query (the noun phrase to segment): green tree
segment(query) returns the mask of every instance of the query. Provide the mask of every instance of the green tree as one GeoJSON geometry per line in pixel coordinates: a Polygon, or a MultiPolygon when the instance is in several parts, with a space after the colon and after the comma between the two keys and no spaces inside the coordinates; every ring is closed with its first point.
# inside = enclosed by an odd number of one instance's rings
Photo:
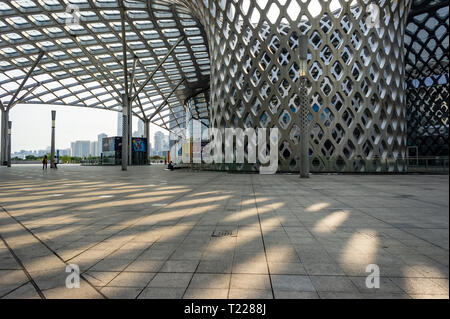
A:
{"type": "Polygon", "coordinates": [[[65,156],[61,156],[60,159],[60,161],[61,159],[63,163],[67,163],[65,162],[70,163],[71,161],[71,157],[66,155],[65,156]]]}

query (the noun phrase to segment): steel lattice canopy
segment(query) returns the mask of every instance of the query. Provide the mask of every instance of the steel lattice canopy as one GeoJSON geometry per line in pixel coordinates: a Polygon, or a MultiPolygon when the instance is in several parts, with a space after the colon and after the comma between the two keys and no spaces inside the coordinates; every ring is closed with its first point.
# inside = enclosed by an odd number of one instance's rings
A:
{"type": "MultiPolygon", "coordinates": [[[[124,91],[121,11],[119,7],[120,0],[18,0],[0,1],[0,101],[7,106],[42,50],[45,54],[20,93],[14,103],[70,105],[120,111],[122,103],[120,96],[124,91]],[[80,24],[73,23],[71,12],[75,12],[80,24]]],[[[182,35],[186,36],[141,92],[133,105],[133,113],[140,118],[152,118],[153,123],[167,129],[182,128],[185,124],[185,103],[192,98],[191,112],[194,118],[209,119],[209,96],[210,60],[205,32],[203,27],[181,0],[123,0],[125,18],[128,67],[130,78],[134,78],[132,90],[141,87],[149,75],[182,35]],[[176,88],[175,95],[170,93],[176,88]]],[[[408,26],[406,44],[413,43],[406,52],[408,61],[412,52],[419,57],[414,45],[425,33],[412,28],[422,27],[420,13],[434,14],[435,5],[448,4],[446,0],[414,0],[410,16],[413,20],[408,26]]],[[[439,73],[448,68],[448,53],[434,65],[426,65],[427,73],[439,73]]],[[[419,77],[417,64],[414,68],[407,65],[407,76],[419,77]]],[[[425,25],[425,31],[436,26],[425,25]]],[[[448,39],[448,25],[447,21],[446,39],[448,39]]],[[[429,24],[436,24],[433,19],[429,24]]]]}
{"type": "Polygon", "coordinates": [[[405,66],[407,85],[407,112],[408,146],[417,147],[417,155],[422,156],[448,156],[448,107],[449,93],[448,89],[449,71],[449,0],[416,0],[413,4],[413,10],[409,17],[405,38],[405,66]]]}
{"type": "MultiPolygon", "coordinates": [[[[121,111],[122,107],[121,95],[124,91],[124,83],[121,11],[117,0],[18,0],[14,1],[0,1],[0,99],[6,107],[42,50],[45,54],[34,70],[14,103],[67,105],[121,111]]],[[[127,63],[132,92],[131,96],[144,84],[147,78],[184,34],[183,39],[133,102],[133,114],[141,118],[152,118],[153,123],[167,129],[184,126],[185,118],[184,102],[209,86],[210,66],[206,38],[202,27],[192,14],[174,1],[149,0],[145,1],[123,0],[126,31],[127,63]]],[[[196,116],[207,116],[207,106],[202,110],[196,116]]]]}
{"type": "Polygon", "coordinates": [[[422,81],[429,77],[435,77],[436,79],[443,75],[448,75],[449,56],[448,52],[449,46],[449,37],[448,33],[449,25],[449,17],[448,0],[415,0],[413,3],[412,11],[409,17],[405,38],[406,72],[407,82],[418,78],[422,81]]]}

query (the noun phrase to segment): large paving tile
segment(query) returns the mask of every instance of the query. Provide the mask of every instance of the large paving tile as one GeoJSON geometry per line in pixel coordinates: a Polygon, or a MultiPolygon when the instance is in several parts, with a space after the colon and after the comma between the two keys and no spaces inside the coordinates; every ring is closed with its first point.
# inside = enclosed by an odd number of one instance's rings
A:
{"type": "Polygon", "coordinates": [[[188,285],[193,275],[192,273],[158,273],[151,281],[149,285],[150,288],[154,287],[163,288],[186,288],[188,285]]]}
{"type": "Polygon", "coordinates": [[[162,261],[152,260],[148,260],[138,259],[127,266],[124,270],[124,271],[131,272],[153,272],[155,273],[159,271],[164,262],[162,261]]]}
{"type": "Polygon", "coordinates": [[[142,290],[142,288],[119,287],[118,287],[105,287],[101,289],[101,291],[107,298],[112,299],[135,299],[139,294],[142,290]]]}
{"type": "Polygon", "coordinates": [[[439,295],[448,294],[448,286],[446,289],[431,279],[427,278],[390,278],[395,284],[408,294],[413,295],[439,295]]]}
{"type": "Polygon", "coordinates": [[[315,292],[291,291],[293,290],[280,290],[274,289],[275,299],[319,299],[319,295],[315,292]]]}
{"type": "Polygon", "coordinates": [[[96,271],[123,271],[132,261],[133,260],[123,259],[111,258],[107,258],[100,261],[89,269],[89,270],[96,271]]]}
{"type": "Polygon", "coordinates": [[[325,263],[309,262],[307,261],[303,263],[304,267],[306,270],[307,274],[311,276],[316,275],[346,275],[339,265],[335,263],[325,263]]]}
{"type": "Polygon", "coordinates": [[[315,292],[316,290],[311,282],[311,280],[308,276],[302,275],[271,275],[272,283],[274,290],[297,291],[306,292],[315,292]]]}
{"type": "Polygon", "coordinates": [[[108,287],[128,287],[143,288],[147,286],[151,279],[155,277],[156,273],[138,272],[122,272],[110,282],[108,283],[108,287]]]}
{"type": "Polygon", "coordinates": [[[168,259],[163,265],[160,269],[159,271],[161,272],[172,273],[180,272],[181,273],[194,272],[198,266],[199,262],[198,260],[176,260],[168,259]]]}
{"type": "Polygon", "coordinates": [[[26,283],[28,284],[23,285],[12,291],[3,297],[3,299],[41,299],[40,295],[38,293],[35,288],[31,283],[26,283]]]}
{"type": "Polygon", "coordinates": [[[229,292],[229,299],[273,299],[273,294],[271,290],[267,290],[245,289],[239,289],[232,288],[229,292]]]}
{"type": "Polygon", "coordinates": [[[277,275],[290,275],[306,275],[307,273],[303,264],[299,263],[270,262],[268,264],[270,274],[272,275],[276,274],[277,275]]]}
{"type": "Polygon", "coordinates": [[[183,297],[183,299],[227,299],[229,290],[228,289],[215,289],[195,288],[188,288],[186,292],[183,297]]]}
{"type": "Polygon", "coordinates": [[[99,287],[103,287],[105,286],[119,274],[119,272],[103,272],[89,271],[83,274],[83,275],[87,281],[88,280],[93,286],[99,287]]]}
{"type": "Polygon", "coordinates": [[[254,274],[234,274],[234,272],[231,276],[230,288],[235,289],[239,289],[262,290],[271,290],[270,278],[268,275],[254,274]]]}
{"type": "Polygon", "coordinates": [[[139,296],[138,299],[180,299],[182,298],[184,293],[185,293],[185,288],[168,288],[148,287],[150,288],[146,288],[139,296]]]}
{"type": "Polygon", "coordinates": [[[230,285],[231,274],[210,274],[196,273],[193,277],[189,286],[189,288],[197,288],[218,289],[228,289],[230,285]]]}
{"type": "Polygon", "coordinates": [[[196,271],[198,273],[231,273],[232,267],[232,260],[230,259],[228,260],[201,260],[199,264],[196,271]]]}
{"type": "Polygon", "coordinates": [[[315,287],[316,291],[335,292],[344,292],[349,293],[358,292],[358,291],[352,281],[348,278],[344,276],[311,276],[310,278],[314,287],[315,287]]]}

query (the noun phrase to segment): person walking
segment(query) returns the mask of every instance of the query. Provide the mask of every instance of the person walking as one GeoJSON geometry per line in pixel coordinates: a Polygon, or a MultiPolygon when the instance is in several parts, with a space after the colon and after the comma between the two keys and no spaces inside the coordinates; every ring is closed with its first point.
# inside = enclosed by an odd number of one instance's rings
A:
{"type": "Polygon", "coordinates": [[[47,155],[44,155],[44,157],[42,161],[43,166],[43,170],[47,170],[48,162],[48,160],[47,155]]]}

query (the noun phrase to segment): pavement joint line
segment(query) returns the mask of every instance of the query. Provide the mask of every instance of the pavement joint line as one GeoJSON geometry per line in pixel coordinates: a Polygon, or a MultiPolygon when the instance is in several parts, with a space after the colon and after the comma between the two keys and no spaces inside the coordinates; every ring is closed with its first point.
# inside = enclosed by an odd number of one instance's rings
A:
{"type": "MultiPolygon", "coordinates": [[[[22,284],[6,293],[7,294],[0,295],[0,299],[2,299],[6,297],[12,293],[25,286],[29,284],[32,284],[31,280],[30,280],[26,282],[25,282],[22,284]]],[[[44,297],[42,297],[38,294],[41,299],[45,299],[45,295],[44,297]]],[[[35,289],[37,293],[36,287],[34,287],[34,285],[33,286],[35,289]]]]}
{"type": "MultiPolygon", "coordinates": [[[[204,252],[203,251],[202,256],[198,262],[196,267],[191,278],[190,279],[188,284],[185,289],[181,298],[183,299],[186,294],[189,287],[195,274],[196,274],[200,264],[201,263],[204,252]]],[[[216,224],[213,232],[217,229],[218,225],[216,224]]],[[[230,281],[231,283],[231,275],[230,277],[230,281]]],[[[228,284],[230,285],[230,283],[228,284]]],[[[211,241],[211,238],[210,239],[211,241]]],[[[184,240],[183,241],[184,243],[184,240]]]]}
{"type": "MultiPolygon", "coordinates": [[[[369,190],[376,190],[377,192],[381,192],[389,195],[390,196],[394,196],[392,195],[398,196],[405,195],[400,193],[395,193],[384,191],[382,188],[381,190],[377,188],[373,187],[373,185],[359,184],[358,183],[358,187],[361,188],[365,188],[369,190]]],[[[408,199],[410,199],[421,202],[441,207],[448,208],[447,206],[443,205],[437,203],[424,200],[421,200],[414,197],[416,196],[408,197],[408,199]]],[[[318,191],[321,191],[319,188],[318,191]]]]}
{"type": "Polygon", "coordinates": [[[194,275],[195,275],[201,261],[201,259],[200,259],[197,264],[196,268],[193,272],[188,284],[185,289],[181,298],[182,300],[186,294],[187,291],[193,279],[194,275]]]}
{"type": "MultiPolygon", "coordinates": [[[[426,242],[432,245],[433,246],[443,249],[442,247],[433,243],[414,234],[404,230],[403,228],[400,228],[392,224],[372,215],[361,209],[359,209],[349,204],[353,209],[356,209],[366,215],[376,219],[391,226],[392,227],[398,230],[406,233],[426,242]]],[[[431,257],[428,257],[432,260],[436,262],[441,265],[442,265],[442,263],[435,259],[431,257]]],[[[342,201],[337,198],[332,199],[336,200],[341,203],[344,204],[342,201]]],[[[408,294],[405,290],[405,295],[406,294],[411,297],[410,294],[408,294]]],[[[321,190],[318,190],[318,192],[323,194],[321,190]]],[[[403,290],[404,290],[402,287],[398,287],[403,290]]],[[[405,277],[399,277],[402,278],[407,278],[405,277]]],[[[394,283],[397,287],[398,285],[394,283]]],[[[387,252],[390,254],[392,253],[387,252]]]]}
{"type": "MultiPolygon", "coordinates": [[[[322,242],[318,240],[318,239],[313,232],[312,233],[309,227],[305,227],[307,231],[317,243],[319,243],[326,252],[329,257],[332,258],[327,249],[326,250],[323,246],[322,242]]],[[[355,291],[359,291],[358,287],[356,285],[353,281],[350,280],[350,281],[355,289],[357,290],[355,291]]],[[[305,266],[305,271],[308,277],[310,277],[312,276],[306,267],[305,266]]],[[[311,283],[316,291],[317,295],[318,293],[318,292],[315,287],[313,282],[311,280],[311,283]]],[[[349,279],[347,274],[342,274],[344,275],[339,275],[346,278],[349,279]]],[[[320,189],[316,189],[318,192],[325,196],[323,193],[320,189]]],[[[301,184],[300,183],[300,180],[301,179],[297,180],[297,185],[301,184]]],[[[299,256],[301,262],[301,256],[299,256]]],[[[300,223],[304,224],[299,220],[300,223]]],[[[335,276],[333,275],[328,275],[331,276],[335,276]]],[[[296,250],[297,256],[298,254],[296,250]]]]}
{"type": "MultiPolygon", "coordinates": [[[[42,299],[46,299],[44,295],[30,274],[25,267],[20,259],[6,241],[0,233],[0,238],[11,254],[22,269],[29,281],[26,283],[30,282],[33,286],[40,297],[42,299]]],[[[11,291],[10,291],[6,294],[2,296],[0,296],[0,298],[2,298],[8,294],[15,290],[15,289],[11,291]]],[[[2,205],[1,207],[5,212],[5,210],[2,205]]],[[[16,289],[20,288],[21,287],[16,287],[16,289]]]]}
{"type": "MultiPolygon", "coordinates": [[[[361,212],[366,215],[378,220],[379,221],[389,225],[394,228],[396,229],[404,232],[426,242],[431,245],[442,249],[448,251],[448,249],[442,247],[436,244],[431,242],[426,239],[419,236],[413,233],[407,231],[405,230],[409,228],[402,228],[398,227],[393,224],[373,215],[369,213],[362,209],[359,209],[349,204],[352,208],[357,210],[361,212]]],[[[332,198],[342,203],[344,203],[342,201],[337,198],[332,198]]],[[[439,264],[443,264],[436,260],[430,257],[433,260],[439,263],[439,264]]],[[[420,228],[423,229],[425,228],[420,228]]]]}
{"type": "Polygon", "coordinates": [[[265,258],[266,260],[266,265],[268,273],[271,289],[272,294],[272,298],[275,298],[275,294],[273,286],[272,277],[269,267],[268,262],[266,247],[264,237],[264,233],[261,224],[261,220],[259,211],[258,207],[258,203],[256,199],[256,193],[254,188],[253,175],[251,175],[251,179],[252,183],[251,184],[253,196],[249,196],[253,198],[254,202],[258,220],[259,228],[263,246],[265,258]]]}
{"type": "MultiPolygon", "coordinates": [[[[191,229],[186,235],[183,240],[176,247],[173,251],[164,261],[158,269],[155,275],[139,293],[134,299],[138,299],[145,289],[147,289],[150,283],[156,275],[160,273],[161,270],[164,266],[165,262],[169,260],[175,253],[178,248],[183,244],[185,240],[194,229],[196,227],[192,227],[191,229]]],[[[196,272],[193,272],[189,282],[184,293],[182,297],[183,297],[187,290],[190,284],[195,273],[196,272]]],[[[187,193],[180,196],[179,198],[184,197],[182,196],[187,196],[188,194],[193,192],[193,190],[191,190],[191,191],[187,193]]],[[[209,181],[217,180],[217,177],[212,177],[209,181]]],[[[202,185],[208,185],[208,182],[204,182],[206,183],[202,183],[202,185]]],[[[197,266],[200,264],[201,258],[197,266]]]]}
{"type": "MultiPolygon", "coordinates": [[[[149,216],[150,215],[147,215],[141,217],[137,219],[135,223],[129,225],[124,228],[120,229],[118,232],[114,233],[107,237],[103,240],[89,247],[85,250],[76,255],[71,257],[68,261],[77,257],[85,252],[90,249],[91,249],[107,240],[114,236],[119,234],[119,233],[128,229],[140,222],[143,219],[149,216]]],[[[179,199],[186,195],[187,194],[180,194],[166,205],[166,206],[158,208],[150,214],[154,214],[158,212],[169,205],[175,202],[179,199]]],[[[103,229],[107,228],[109,226],[105,226],[103,229]]],[[[110,224],[114,226],[114,223],[110,224]]],[[[91,223],[92,224],[96,222],[91,223]]]]}
{"type": "MultiPolygon", "coordinates": [[[[20,221],[9,213],[6,209],[6,208],[0,205],[1,209],[25,230],[29,233],[45,247],[67,266],[69,265],[68,263],[44,242],[29,229],[20,221]]],[[[80,273],[80,278],[87,282],[88,284],[102,296],[105,298],[108,298],[102,293],[94,286],[80,273]]],[[[42,294],[42,296],[45,300],[45,296],[40,292],[40,296],[42,294]]],[[[30,277],[33,284],[34,280],[31,278],[31,274],[30,277]]],[[[26,270],[24,266],[22,265],[24,269],[25,270],[26,270]]],[[[27,270],[26,273],[28,273],[29,274],[27,270]]],[[[36,284],[35,289],[37,286],[36,284]]]]}
{"type": "MultiPolygon", "coordinates": [[[[88,248],[82,252],[75,256],[69,259],[70,260],[80,255],[84,252],[90,249],[112,237],[129,228],[133,226],[139,222],[139,221],[148,216],[148,215],[140,218],[134,223],[122,229],[117,232],[106,238],[100,242],[88,248]]],[[[154,243],[145,249],[131,261],[114,277],[105,285],[105,287],[121,274],[125,271],[125,269],[135,261],[143,254],[152,247],[154,243]]],[[[88,271],[107,257],[118,251],[122,247],[134,239],[132,238],[126,242],[118,248],[103,258],[86,270],[86,272],[88,271]]],[[[172,256],[176,249],[175,249],[173,253],[168,257],[164,261],[158,270],[152,278],[143,289],[136,297],[137,299],[146,288],[151,281],[162,268],[164,266],[164,262],[168,260],[172,256]]],[[[188,194],[194,192],[192,190],[185,194],[181,194],[165,205],[167,206],[188,194]]],[[[151,214],[153,214],[161,210],[162,208],[156,210],[151,214]]],[[[186,235],[188,236],[190,232],[186,235]]],[[[161,234],[159,238],[163,235],[161,234]]],[[[177,246],[179,247],[181,245],[181,244],[177,246]]],[[[109,226],[105,226],[105,228],[107,227],[109,226]]],[[[215,178],[211,179],[212,180],[215,178]]]]}
{"type": "MultiPolygon", "coordinates": [[[[362,218],[362,223],[356,218],[356,224],[353,223],[349,226],[342,225],[342,229],[337,230],[338,234],[331,237],[331,238],[343,243],[349,239],[351,234],[357,232],[361,233],[361,228],[372,228],[370,222],[368,223],[371,219],[377,224],[373,226],[375,231],[379,231],[382,239],[383,240],[393,241],[393,245],[399,245],[400,252],[407,254],[419,255],[418,258],[424,257],[423,262],[412,260],[406,260],[406,264],[402,262],[403,265],[419,266],[426,265],[434,266],[438,269],[445,272],[440,275],[439,271],[422,275],[421,273],[409,274],[402,272],[399,273],[395,272],[395,278],[407,278],[406,281],[415,277],[431,279],[448,290],[443,281],[442,278],[447,279],[448,275],[444,273],[448,271],[447,262],[441,257],[448,256],[448,252],[437,247],[434,245],[441,245],[445,246],[445,237],[448,237],[442,232],[447,228],[438,226],[445,226],[448,222],[448,218],[445,222],[445,216],[447,213],[442,211],[439,207],[425,203],[421,204],[418,202],[410,201],[405,198],[406,202],[403,203],[406,205],[401,205],[401,199],[396,205],[396,200],[395,196],[386,196],[386,191],[382,193],[381,189],[385,190],[386,189],[381,187],[385,184],[381,183],[375,183],[372,188],[363,187],[363,184],[353,183],[349,179],[349,183],[344,183],[344,188],[333,195],[330,189],[324,189],[323,194],[327,194],[327,197],[334,203],[332,204],[336,209],[348,209],[355,210],[357,215],[362,218]],[[376,202],[370,203],[366,205],[363,200],[364,196],[368,196],[375,191],[375,197],[386,198],[386,205],[377,207],[382,208],[372,212],[371,207],[375,208],[376,202]],[[405,213],[405,216],[412,216],[411,220],[403,218],[396,218],[394,214],[390,216],[388,212],[384,213],[382,209],[386,206],[386,210],[391,210],[390,207],[393,207],[392,211],[398,210],[401,213],[405,213]],[[430,209],[430,213],[436,213],[437,220],[424,218],[426,217],[421,218],[422,214],[422,210],[427,208],[430,209]],[[420,236],[427,238],[431,241],[435,242],[437,244],[430,243],[420,238],[420,236]],[[354,196],[350,193],[356,189],[363,188],[362,192],[356,191],[353,195],[357,195],[359,196],[354,196]],[[371,213],[377,216],[383,221],[380,222],[376,221],[371,213]],[[341,202],[351,203],[351,205],[347,204],[342,208],[341,202]],[[425,207],[422,209],[413,209],[417,206],[425,207]],[[408,245],[408,238],[409,238],[414,242],[408,245]],[[407,231],[416,232],[418,235],[408,233],[407,231]],[[384,220],[389,220],[392,224],[384,222],[384,220]],[[410,206],[412,208],[410,213],[408,210],[410,206]],[[422,218],[426,225],[421,223],[422,218]],[[341,201],[335,200],[337,198],[341,199],[341,201]],[[435,262],[435,260],[440,260],[441,262],[435,262]],[[377,215],[379,211],[381,215],[377,215]],[[423,224],[423,228],[419,226],[423,224]],[[436,232],[432,230],[436,228],[436,232]],[[339,197],[341,194],[343,197],[339,197]]],[[[279,230],[282,237],[286,237],[286,233],[293,234],[291,229],[287,226],[300,227],[306,227],[301,231],[305,233],[305,237],[309,237],[312,239],[307,241],[313,243],[315,239],[315,243],[317,250],[320,247],[325,248],[327,253],[335,259],[338,254],[340,247],[339,243],[333,244],[331,239],[318,233],[317,232],[315,237],[310,234],[313,230],[312,226],[315,219],[311,220],[302,218],[303,215],[296,215],[292,213],[299,212],[306,208],[310,202],[312,203],[323,199],[323,196],[319,193],[315,193],[319,189],[323,189],[320,187],[316,188],[312,191],[308,191],[309,183],[298,183],[298,176],[293,176],[285,180],[285,183],[277,182],[276,177],[274,183],[271,183],[272,187],[277,187],[282,186],[281,190],[271,192],[271,197],[281,200],[289,198],[289,205],[284,208],[279,209],[281,210],[271,208],[271,217],[273,214],[277,217],[286,217],[289,221],[292,216],[292,221],[296,225],[289,225],[280,220],[279,230]],[[288,187],[294,187],[298,189],[297,193],[290,191],[286,191],[288,187]],[[308,196],[303,194],[311,194],[312,198],[308,200],[308,196]],[[295,195],[299,199],[290,198],[295,195]],[[304,226],[308,224],[308,227],[304,226]]],[[[164,249],[174,249],[180,245],[186,246],[186,249],[199,250],[195,245],[190,245],[190,238],[192,238],[196,241],[197,236],[193,233],[187,234],[189,227],[193,227],[196,225],[207,226],[209,227],[203,228],[208,230],[221,227],[225,229],[230,226],[229,223],[225,223],[225,226],[211,220],[213,222],[198,222],[199,218],[193,218],[195,217],[190,215],[194,212],[187,208],[192,206],[182,207],[182,209],[186,208],[187,214],[183,213],[175,215],[176,217],[171,218],[169,222],[164,222],[152,223],[153,219],[149,217],[148,222],[145,222],[144,229],[148,224],[154,226],[167,227],[168,230],[172,226],[178,227],[187,226],[188,229],[184,229],[181,236],[174,233],[175,229],[171,229],[168,237],[161,238],[157,239],[157,236],[152,236],[152,239],[145,243],[145,238],[143,238],[143,244],[148,247],[144,247],[137,249],[133,246],[129,248],[138,254],[151,248],[155,249],[158,243],[166,242],[171,244],[170,247],[164,245],[159,248],[164,249]],[[171,239],[172,236],[176,236],[177,238],[171,239]],[[156,246],[151,246],[154,242],[156,246]],[[189,239],[185,237],[189,235],[189,239]]],[[[85,231],[84,227],[88,224],[90,224],[89,230],[100,231],[103,227],[108,229],[107,231],[103,231],[101,236],[93,236],[96,238],[83,240],[83,245],[77,246],[83,249],[84,244],[89,244],[98,240],[102,240],[104,236],[106,236],[112,232],[119,232],[118,227],[122,229],[131,224],[128,222],[123,222],[129,219],[127,218],[122,218],[106,219],[103,221],[92,220],[97,216],[89,212],[85,222],[76,222],[76,225],[83,228],[82,234],[89,234],[89,231],[85,231]],[[117,227],[113,227],[109,229],[107,224],[113,225],[117,225],[117,227]]],[[[74,249],[68,250],[69,246],[59,251],[60,247],[54,246],[59,243],[58,238],[61,237],[57,234],[54,236],[50,234],[50,237],[44,236],[44,232],[56,230],[53,228],[48,228],[49,223],[39,223],[39,219],[27,218],[21,214],[16,217],[32,230],[32,231],[49,245],[55,249],[62,256],[66,256],[65,259],[71,255],[81,251],[78,249],[74,249]],[[47,240],[46,238],[51,238],[51,240],[47,240]]],[[[259,205],[259,211],[261,219],[261,227],[264,222],[265,224],[266,217],[262,209],[267,204],[260,201],[262,196],[267,195],[263,192],[271,191],[262,181],[264,180],[255,175],[254,180],[254,189],[259,191],[255,193],[258,201],[257,206],[259,205]]],[[[238,184],[240,188],[236,188],[237,190],[242,188],[243,192],[243,196],[247,194],[252,195],[251,190],[244,186],[241,187],[239,181],[234,180],[234,182],[229,182],[221,185],[225,187],[225,194],[233,185],[238,184]]],[[[267,255],[272,247],[272,243],[270,235],[270,228],[263,227],[264,233],[265,243],[267,246],[267,255]]],[[[117,258],[123,258],[127,259],[134,258],[135,254],[128,250],[123,251],[124,242],[120,240],[119,246],[113,245],[117,247],[121,246],[122,251],[128,255],[122,257],[120,253],[117,254],[117,258]]],[[[233,245],[228,245],[227,248],[230,254],[227,254],[227,263],[232,258],[239,256],[234,254],[235,252],[239,253],[241,251],[235,247],[233,251],[233,245]]],[[[125,235],[132,237],[135,233],[139,234],[141,228],[135,226],[133,229],[126,231],[117,237],[121,238],[125,235]]],[[[148,209],[148,203],[137,210],[138,214],[133,215],[133,219],[149,213],[145,210],[148,209]]],[[[342,274],[336,277],[341,279],[347,275],[351,278],[356,277],[364,278],[363,274],[356,275],[351,273],[346,273],[346,275],[342,274]]],[[[431,192],[425,192],[423,197],[429,200],[435,200],[436,195],[431,192]]],[[[396,250],[394,251],[386,250],[386,257],[395,256],[396,250]]],[[[233,227],[239,227],[240,222],[242,228],[249,223],[247,218],[243,225],[240,221],[237,225],[233,225],[233,227]]],[[[320,216],[325,216],[332,211],[325,208],[320,216]]],[[[57,214],[50,213],[45,215],[46,217],[53,218],[61,215],[57,214]]],[[[417,189],[421,187],[421,184],[412,182],[411,186],[417,189]]],[[[71,236],[67,241],[63,240],[64,245],[70,242],[76,242],[71,236]]],[[[442,200],[437,198],[436,199],[436,203],[446,203],[445,196],[442,200]]],[[[166,211],[173,211],[177,209],[176,207],[169,207],[163,210],[166,211]]],[[[398,281],[397,287],[403,286],[402,279],[394,279],[398,281]]],[[[395,191],[395,187],[390,187],[394,190],[390,193],[394,194],[398,192],[402,192],[400,188],[395,191]]],[[[199,188],[199,184],[192,185],[190,182],[186,184],[190,187],[199,188]]],[[[332,187],[333,186],[342,184],[332,180],[330,182],[332,187]]],[[[166,261],[170,252],[167,250],[167,255],[159,259],[166,261]]],[[[256,220],[256,211],[252,212],[254,222],[256,220]]],[[[141,268],[146,272],[154,272],[154,270],[141,268]]],[[[219,183],[213,182],[211,187],[217,187],[219,183]]],[[[185,256],[172,256],[171,258],[179,259],[185,256]]],[[[303,258],[303,262],[307,265],[308,257],[304,256],[307,258],[303,258]]],[[[324,276],[335,276],[329,271],[327,275],[317,275],[324,276]]],[[[219,214],[223,211],[228,212],[227,208],[224,211],[221,205],[219,214]]],[[[257,237],[260,233],[257,229],[257,223],[255,229],[257,237]]],[[[277,285],[274,276],[274,289],[276,290],[277,285]]],[[[297,250],[297,255],[303,252],[300,246],[300,250],[297,250]]],[[[239,200],[234,203],[233,207],[239,207],[237,204],[239,200]]],[[[290,238],[294,243],[290,244],[296,245],[294,238],[290,238]]],[[[124,209],[118,208],[117,212],[124,211],[124,209]]],[[[262,253],[262,247],[261,245],[258,254],[262,253]]],[[[71,222],[66,220],[62,223],[68,224],[71,222]]],[[[142,186],[140,181],[139,184],[134,183],[133,185],[142,186]]],[[[6,198],[10,198],[7,196],[14,196],[5,193],[6,198]]],[[[13,179],[20,182],[20,177],[13,179]]],[[[273,203],[273,200],[266,203],[270,205],[273,203]]],[[[200,204],[193,207],[195,208],[201,206],[204,204],[200,204]]],[[[395,260],[399,261],[404,258],[395,258],[395,260]]],[[[410,193],[407,189],[402,193],[410,193]]],[[[311,279],[316,277],[313,275],[309,275],[311,279]]],[[[441,194],[442,190],[441,188],[437,194],[441,194]]],[[[196,267],[194,274],[200,268],[196,267]]],[[[123,284],[117,285],[113,283],[111,284],[115,286],[120,286],[123,284]]],[[[166,229],[164,228],[155,227],[155,229],[166,229]]],[[[94,259],[100,258],[101,260],[102,256],[98,256],[94,259]]],[[[111,270],[107,264],[105,268],[111,270]]],[[[22,257],[22,259],[27,260],[26,256],[22,257]]],[[[216,269],[211,269],[214,274],[216,269]]],[[[184,283],[190,278],[185,278],[184,283]]],[[[38,180],[38,184],[44,181],[38,180]]],[[[109,251],[110,247],[104,247],[109,251]]],[[[199,258],[196,254],[193,258],[199,258]]],[[[388,276],[388,278],[394,278],[394,276],[388,276]]],[[[418,199],[421,195],[417,193],[418,199]]],[[[71,212],[69,213],[77,214],[77,212],[71,212]]],[[[14,247],[18,254],[20,250],[19,251],[14,247]]],[[[107,212],[105,216],[110,216],[107,212]]],[[[204,241],[209,239],[204,237],[204,241]]],[[[149,253],[151,258],[153,253],[149,253]]],[[[355,279],[356,284],[359,279],[355,279]]],[[[30,283],[26,288],[30,288],[30,283]]],[[[147,289],[144,293],[151,290],[147,289]]],[[[187,296],[186,289],[185,291],[185,296],[187,296]]],[[[192,268],[188,270],[191,273],[192,268]]],[[[19,292],[25,289],[21,288],[19,292]]],[[[139,291],[139,288],[136,292],[136,295],[139,291]]],[[[183,175],[188,178],[190,176],[183,175]]],[[[247,195],[244,199],[248,199],[247,195]]],[[[240,207],[244,207],[243,203],[240,207]]],[[[201,253],[201,249],[197,252],[201,253]]],[[[190,258],[190,256],[186,256],[186,258],[190,258]]],[[[45,294],[47,290],[43,290],[45,294]]],[[[216,213],[212,216],[217,216],[216,213]]],[[[58,223],[62,222],[59,219],[58,223]]],[[[208,252],[205,252],[205,257],[208,252]]],[[[183,202],[184,198],[180,200],[183,202]]],[[[122,272],[127,270],[125,268],[122,272]]],[[[441,294],[448,294],[449,292],[441,294]]],[[[12,213],[16,214],[13,210],[12,213]]],[[[176,175],[175,178],[179,178],[176,175]]],[[[3,190],[1,186],[0,190],[3,190]]],[[[62,229],[65,226],[61,226],[62,229]]],[[[383,244],[383,248],[386,248],[383,244]]],[[[105,253],[109,253],[106,250],[105,253]]],[[[191,265],[195,267],[195,264],[191,265]]],[[[24,280],[27,278],[21,278],[24,280]]],[[[141,284],[145,284],[145,280],[144,282],[141,284]]],[[[316,185],[316,183],[311,185],[316,185]]],[[[191,279],[193,283],[192,276],[191,279]]],[[[430,280],[430,285],[432,284],[430,280]]],[[[82,217],[84,217],[83,213],[82,217]]],[[[182,253],[181,249],[180,253],[182,253]]],[[[292,255],[294,255],[293,251],[292,255]]],[[[271,275],[269,270],[269,274],[271,275]]]]}

